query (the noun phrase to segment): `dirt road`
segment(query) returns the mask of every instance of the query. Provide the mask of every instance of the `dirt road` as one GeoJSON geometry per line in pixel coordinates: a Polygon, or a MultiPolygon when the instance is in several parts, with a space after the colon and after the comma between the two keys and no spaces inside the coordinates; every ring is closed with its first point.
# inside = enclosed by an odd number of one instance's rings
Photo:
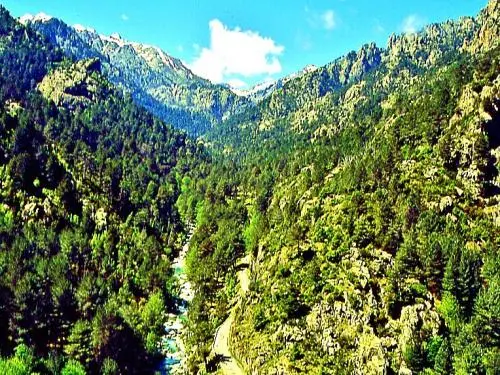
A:
{"type": "Polygon", "coordinates": [[[220,364],[220,368],[225,375],[244,375],[245,373],[240,366],[237,361],[232,355],[229,344],[229,340],[231,327],[234,321],[235,312],[241,302],[241,297],[249,290],[249,270],[248,266],[249,262],[249,257],[247,256],[238,263],[238,270],[237,275],[239,282],[240,288],[236,303],[231,310],[228,317],[218,329],[216,332],[213,348],[215,355],[221,358],[220,364]]]}

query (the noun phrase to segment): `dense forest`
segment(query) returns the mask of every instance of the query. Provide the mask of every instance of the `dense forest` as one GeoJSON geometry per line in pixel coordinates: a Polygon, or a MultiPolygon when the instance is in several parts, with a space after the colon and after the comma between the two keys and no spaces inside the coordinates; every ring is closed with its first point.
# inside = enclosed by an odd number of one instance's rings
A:
{"type": "Polygon", "coordinates": [[[21,25],[1,7],[0,13],[0,322],[0,373],[95,374],[153,373],[157,368],[165,313],[176,310],[177,287],[170,263],[185,242],[187,224],[195,225],[186,264],[195,295],[189,307],[184,338],[187,374],[221,372],[221,359],[214,352],[214,339],[222,323],[231,318],[229,345],[243,372],[262,374],[499,374],[500,364],[500,162],[500,4],[492,0],[478,16],[426,26],[422,32],[391,37],[385,49],[369,44],[321,68],[293,78],[254,105],[243,106],[216,126],[196,127],[197,140],[165,124],[134,103],[137,98],[122,93],[103,76],[100,58],[74,60],[28,25],[21,25]],[[249,285],[244,288],[237,273],[248,267],[249,285]]]}
{"type": "Polygon", "coordinates": [[[0,177],[0,354],[10,358],[0,361],[0,373],[6,374],[54,373],[79,374],[86,372],[106,374],[152,372],[159,357],[158,346],[163,330],[164,313],[172,308],[176,293],[169,262],[181,246],[184,233],[183,224],[176,206],[182,182],[193,168],[208,162],[208,158],[195,143],[135,105],[132,100],[116,92],[100,73],[99,61],[90,59],[74,64],[37,34],[18,23],[1,7],[0,17],[0,177]]]}
{"type": "Polygon", "coordinates": [[[199,293],[190,311],[192,337],[191,372],[210,370],[214,365],[207,361],[216,331],[236,299],[240,299],[230,336],[233,354],[247,373],[378,374],[382,373],[471,374],[496,374],[500,368],[499,315],[498,214],[499,192],[498,167],[500,87],[499,1],[492,1],[478,17],[432,25],[417,34],[392,37],[386,50],[370,44],[325,67],[286,84],[254,108],[247,109],[205,136],[221,163],[206,180],[190,188],[205,197],[192,214],[198,224],[191,246],[190,273],[199,293]],[[242,296],[236,293],[238,258],[250,254],[250,291],[242,296]]]}

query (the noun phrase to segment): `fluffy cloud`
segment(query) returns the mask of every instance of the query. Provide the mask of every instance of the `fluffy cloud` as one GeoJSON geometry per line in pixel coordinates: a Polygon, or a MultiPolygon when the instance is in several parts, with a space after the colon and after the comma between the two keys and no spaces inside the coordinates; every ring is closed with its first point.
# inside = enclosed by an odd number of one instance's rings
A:
{"type": "Polygon", "coordinates": [[[415,14],[413,14],[406,17],[403,21],[402,26],[402,30],[404,33],[408,33],[412,34],[415,33],[424,26],[425,22],[426,21],[419,16],[415,14]]]}
{"type": "Polygon", "coordinates": [[[191,70],[196,74],[217,83],[227,82],[229,76],[235,81],[234,75],[249,77],[265,74],[271,75],[281,72],[282,67],[278,57],[284,52],[284,47],[277,44],[272,38],[263,37],[256,32],[250,31],[244,31],[239,28],[230,29],[220,21],[216,19],[209,22],[211,37],[210,47],[201,49],[198,56],[190,66],[191,70]]]}
{"type": "Polygon", "coordinates": [[[121,14],[121,16],[120,16],[123,21],[127,21],[129,20],[129,16],[126,14],[121,14]]]}

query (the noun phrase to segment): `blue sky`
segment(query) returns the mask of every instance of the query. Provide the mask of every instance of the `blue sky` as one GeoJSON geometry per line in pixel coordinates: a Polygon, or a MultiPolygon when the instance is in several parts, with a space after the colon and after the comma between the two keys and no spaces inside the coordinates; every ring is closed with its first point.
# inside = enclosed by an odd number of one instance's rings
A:
{"type": "Polygon", "coordinates": [[[100,33],[108,35],[117,32],[125,39],[159,46],[171,55],[180,58],[197,73],[215,82],[229,82],[235,86],[249,86],[265,80],[278,78],[300,70],[308,64],[323,65],[353,49],[358,49],[362,44],[373,41],[384,47],[390,34],[416,31],[425,24],[476,14],[486,5],[487,0],[423,0],[417,1],[355,0],[241,0],[144,0],[140,1],[116,0],[3,0],[2,4],[9,9],[14,16],[43,12],[62,19],[69,24],[80,24],[94,28],[100,33]]]}

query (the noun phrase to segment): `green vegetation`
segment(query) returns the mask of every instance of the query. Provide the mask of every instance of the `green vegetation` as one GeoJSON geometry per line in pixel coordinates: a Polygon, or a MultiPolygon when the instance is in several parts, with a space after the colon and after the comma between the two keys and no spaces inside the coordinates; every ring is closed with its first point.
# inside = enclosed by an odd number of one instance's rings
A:
{"type": "Polygon", "coordinates": [[[361,373],[492,374],[497,372],[499,350],[495,340],[496,330],[499,243],[498,214],[499,195],[498,148],[500,51],[498,45],[499,3],[493,0],[478,18],[430,26],[420,34],[391,38],[387,51],[368,45],[326,67],[293,80],[255,107],[247,109],[204,137],[218,156],[219,164],[203,182],[194,183],[180,195],[204,197],[192,213],[198,224],[190,254],[190,276],[199,294],[190,315],[193,344],[192,371],[211,369],[211,363],[205,363],[215,330],[227,314],[238,254],[252,254],[252,280],[249,291],[243,299],[232,330],[232,348],[249,373],[361,373]],[[229,217],[232,226],[222,225],[229,217]]]}
{"type": "Polygon", "coordinates": [[[247,99],[236,95],[227,87],[216,85],[193,74],[181,61],[166,54],[155,47],[138,44],[131,45],[122,40],[103,38],[93,31],[79,32],[55,18],[45,22],[32,22],[28,24],[29,28],[35,30],[45,36],[52,43],[59,46],[66,55],[78,60],[92,58],[97,58],[101,61],[103,74],[115,85],[131,95],[134,101],[168,123],[194,136],[202,135],[219,124],[227,117],[236,112],[241,106],[250,103],[247,99]]]}
{"type": "Polygon", "coordinates": [[[195,128],[204,135],[196,143],[135,106],[131,98],[120,96],[102,74],[99,59],[71,62],[34,33],[13,21],[5,10],[0,11],[0,80],[0,290],[0,332],[0,373],[113,373],[154,372],[165,313],[175,309],[175,287],[170,262],[182,244],[185,224],[197,224],[186,262],[186,272],[197,295],[189,306],[185,339],[189,373],[217,372],[217,360],[211,352],[214,334],[231,309],[236,312],[230,342],[233,353],[248,373],[375,374],[496,374],[500,365],[500,162],[500,4],[493,0],[478,17],[429,26],[421,33],[390,38],[387,50],[370,45],[289,82],[256,105],[243,107],[215,129],[195,128]],[[238,260],[250,258],[250,291],[238,294],[238,260]]]}
{"type": "Polygon", "coordinates": [[[95,60],[74,63],[62,59],[62,55],[35,34],[15,22],[3,7],[0,11],[1,76],[0,95],[0,280],[0,357],[0,372],[9,374],[52,373],[68,374],[153,372],[159,359],[159,345],[165,314],[174,307],[175,293],[170,261],[179,250],[183,239],[183,227],[176,205],[182,180],[194,166],[207,160],[201,150],[184,135],[175,131],[115,92],[100,74],[99,62],[95,60]]]}

